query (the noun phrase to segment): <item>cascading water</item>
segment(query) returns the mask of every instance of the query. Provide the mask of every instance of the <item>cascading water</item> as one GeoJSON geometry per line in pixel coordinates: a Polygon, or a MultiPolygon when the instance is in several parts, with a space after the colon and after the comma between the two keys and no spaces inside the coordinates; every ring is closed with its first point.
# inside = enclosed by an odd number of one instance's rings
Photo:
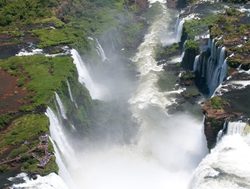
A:
{"type": "Polygon", "coordinates": [[[74,100],[71,88],[69,81],[68,80],[66,81],[67,85],[68,91],[70,98],[71,102],[73,102],[74,103],[76,108],[78,108],[78,106],[75,100],[74,100]]]}
{"type": "Polygon", "coordinates": [[[68,80],[66,81],[68,90],[70,97],[71,101],[74,102],[74,101],[71,89],[70,85],[68,80]]]}
{"type": "Polygon", "coordinates": [[[209,96],[212,96],[217,87],[223,82],[227,75],[227,66],[226,51],[225,47],[217,47],[217,43],[214,38],[213,40],[210,39],[208,43],[208,47],[210,50],[210,55],[208,59],[204,58],[204,53],[199,54],[201,55],[196,56],[194,63],[194,71],[196,71],[200,77],[205,78],[207,85],[209,89],[209,96]]]}
{"type": "Polygon", "coordinates": [[[100,56],[102,60],[102,62],[104,62],[109,59],[107,57],[104,50],[99,42],[98,38],[97,40],[96,38],[96,45],[97,43],[96,48],[97,52],[100,56]]]}
{"type": "MultiPolygon", "coordinates": [[[[159,189],[171,188],[180,189],[186,189],[191,178],[191,174],[203,156],[205,152],[204,138],[202,132],[202,122],[188,115],[176,115],[170,118],[166,113],[165,105],[171,105],[171,101],[167,97],[167,93],[161,92],[157,84],[158,74],[163,68],[158,66],[154,58],[155,48],[163,40],[160,38],[164,33],[168,33],[173,17],[170,16],[175,12],[171,12],[162,5],[162,12],[152,24],[143,42],[140,46],[136,55],[133,60],[137,66],[141,76],[138,82],[138,87],[129,101],[131,111],[139,126],[139,131],[130,143],[116,143],[104,140],[102,144],[93,142],[86,140],[74,156],[77,161],[75,163],[66,159],[67,168],[73,181],[78,188],[91,189],[128,189],[126,188],[135,189],[141,188],[148,189],[154,188],[159,189]],[[181,142],[178,138],[182,138],[181,142]]],[[[115,134],[112,129],[109,137],[113,138],[115,134]]],[[[173,93],[172,88],[168,92],[173,93]]],[[[128,127],[128,125],[122,125],[122,127],[128,127]]]]}
{"type": "Polygon", "coordinates": [[[176,36],[175,39],[176,37],[176,42],[180,42],[181,40],[183,29],[183,28],[185,21],[193,19],[198,19],[200,18],[195,15],[195,14],[191,14],[185,17],[181,18],[180,19],[180,15],[178,16],[175,28],[175,32],[176,36]]]}
{"type": "Polygon", "coordinates": [[[69,144],[68,139],[63,128],[64,128],[63,124],[61,123],[59,118],[56,115],[51,108],[47,108],[46,114],[49,119],[50,123],[50,134],[52,139],[52,143],[55,150],[56,160],[57,164],[59,167],[59,174],[63,179],[65,183],[69,186],[71,186],[72,189],[75,188],[71,177],[69,172],[68,171],[66,166],[68,166],[63,162],[70,162],[74,164],[75,161],[74,157],[75,153],[71,145],[69,144]]]}
{"type": "Polygon", "coordinates": [[[64,119],[67,119],[66,112],[63,104],[58,94],[55,92],[56,101],[58,106],[59,106],[59,110],[61,115],[64,119]]]}
{"type": "Polygon", "coordinates": [[[193,66],[193,71],[196,71],[197,70],[197,66],[199,62],[200,55],[197,55],[195,58],[193,66]]]}
{"type": "Polygon", "coordinates": [[[178,17],[176,31],[176,41],[179,42],[181,41],[182,33],[183,29],[183,25],[185,21],[185,20],[178,17]]]}
{"type": "MultiPolygon", "coordinates": [[[[164,189],[168,188],[181,189],[187,189],[191,179],[192,174],[201,159],[206,154],[205,140],[203,133],[202,121],[184,113],[179,115],[167,116],[166,106],[173,104],[168,94],[178,93],[172,87],[166,92],[161,92],[157,83],[162,67],[158,66],[154,57],[156,47],[163,41],[173,41],[173,36],[166,36],[166,33],[171,33],[170,29],[176,14],[173,10],[166,9],[165,5],[161,4],[161,13],[156,17],[138,50],[133,60],[137,67],[140,74],[137,87],[129,101],[130,109],[138,125],[139,129],[127,143],[117,143],[112,140],[116,134],[115,129],[108,130],[111,139],[103,141],[98,134],[97,137],[102,143],[96,143],[86,138],[76,143],[78,145],[71,145],[72,139],[66,133],[62,122],[50,108],[47,109],[47,115],[50,120],[50,126],[51,136],[54,141],[54,147],[56,152],[57,162],[60,168],[59,174],[67,184],[70,189],[74,188],[83,189],[136,189],[140,188],[147,189],[164,189]],[[83,142],[79,149],[79,142],[83,142]]],[[[79,54],[73,49],[71,53],[77,68],[80,82],[85,84],[90,91],[92,98],[98,96],[96,92],[98,88],[92,80],[79,54]]],[[[58,95],[56,93],[59,109],[59,114],[63,117],[64,108],[58,95]]],[[[117,127],[130,128],[127,124],[118,123],[117,127]]],[[[116,115],[110,115],[111,119],[115,119],[116,115]]],[[[123,129],[122,135],[127,135],[123,129]]]]}
{"type": "Polygon", "coordinates": [[[250,188],[250,172],[249,168],[250,160],[250,137],[248,133],[245,133],[244,129],[245,129],[247,124],[242,122],[229,122],[227,128],[227,132],[217,144],[214,149],[212,149],[210,154],[201,162],[195,173],[191,188],[196,189],[209,189],[213,188],[220,189],[246,189],[250,188]]]}
{"type": "Polygon", "coordinates": [[[227,135],[233,135],[237,134],[242,135],[244,130],[246,126],[246,123],[242,122],[229,122],[227,125],[227,135]]]}
{"type": "Polygon", "coordinates": [[[76,66],[78,73],[78,79],[81,84],[84,84],[89,91],[93,99],[100,99],[101,97],[101,95],[99,85],[98,87],[96,83],[94,83],[90,75],[88,70],[87,70],[86,66],[78,52],[74,49],[71,50],[72,58],[74,59],[74,63],[76,66]]]}

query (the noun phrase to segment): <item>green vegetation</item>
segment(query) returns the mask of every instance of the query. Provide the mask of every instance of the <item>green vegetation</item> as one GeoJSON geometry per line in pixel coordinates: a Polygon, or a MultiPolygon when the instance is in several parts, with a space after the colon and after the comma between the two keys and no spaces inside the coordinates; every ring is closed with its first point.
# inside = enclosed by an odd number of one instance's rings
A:
{"type": "Polygon", "coordinates": [[[4,115],[0,115],[0,131],[3,127],[4,128],[5,125],[9,123],[12,118],[12,116],[7,114],[2,114],[4,115]]]}
{"type": "Polygon", "coordinates": [[[183,32],[187,34],[189,40],[190,39],[194,39],[195,37],[196,36],[201,35],[208,31],[210,26],[212,26],[218,19],[218,15],[210,15],[208,16],[200,19],[196,19],[188,20],[184,23],[183,30],[183,32]]]}
{"type": "Polygon", "coordinates": [[[228,54],[234,54],[234,56],[229,58],[228,59],[228,65],[233,68],[238,68],[241,64],[243,69],[248,70],[250,67],[250,58],[249,54],[250,50],[250,42],[246,39],[249,34],[250,28],[250,24],[248,16],[246,14],[242,13],[235,9],[227,9],[225,14],[223,14],[219,16],[217,21],[211,28],[211,36],[214,38],[224,36],[220,39],[219,43],[227,48],[228,54]]]}
{"type": "Polygon", "coordinates": [[[227,105],[227,102],[220,97],[218,96],[216,96],[210,99],[210,103],[213,109],[222,109],[226,106],[224,105],[227,105]]]}
{"type": "MultiPolygon", "coordinates": [[[[44,168],[38,168],[37,164],[40,163],[28,152],[39,144],[39,136],[49,132],[48,125],[49,125],[48,118],[44,115],[47,105],[54,105],[54,92],[59,91],[60,96],[65,97],[68,93],[66,83],[66,79],[69,79],[72,84],[72,91],[79,102],[79,110],[75,108],[70,107],[69,101],[67,107],[69,113],[75,115],[77,121],[87,125],[90,125],[88,118],[92,100],[89,95],[88,91],[77,82],[76,68],[72,62],[72,58],[68,56],[54,57],[54,58],[41,55],[25,57],[14,57],[0,61],[0,67],[13,75],[18,76],[22,84],[21,87],[28,89],[28,95],[25,97],[30,100],[18,110],[24,115],[16,119],[11,123],[13,117],[7,114],[0,117],[1,127],[5,128],[0,134],[0,154],[3,159],[8,158],[9,160],[17,157],[21,158],[14,168],[6,164],[0,166],[1,171],[7,171],[13,169],[21,169],[21,171],[36,173],[43,175],[45,175],[51,172],[57,172],[58,170],[54,156],[44,168]],[[5,124],[10,124],[6,129],[5,124]],[[31,112],[38,112],[35,114],[31,112]]],[[[50,143],[49,152],[53,153],[53,148],[50,143]]]]}
{"type": "Polygon", "coordinates": [[[185,50],[190,50],[199,51],[199,43],[197,41],[191,40],[187,40],[185,43],[185,50]]]}
{"type": "MultiPolygon", "coordinates": [[[[25,162],[23,164],[17,165],[23,171],[42,174],[40,175],[45,175],[51,172],[57,172],[58,168],[55,162],[55,157],[53,157],[43,170],[37,167],[38,161],[34,158],[32,156],[31,152],[36,148],[39,143],[39,136],[49,132],[49,123],[48,119],[45,115],[35,114],[29,114],[21,117],[12,122],[12,123],[4,132],[0,133],[0,155],[6,157],[6,160],[10,160],[19,157],[21,162],[25,162]]],[[[12,167],[7,164],[3,164],[5,165],[1,165],[0,170],[5,171],[12,169],[12,167]]],[[[49,147],[49,153],[53,153],[53,148],[49,147]]]]}
{"type": "Polygon", "coordinates": [[[59,3],[55,0],[16,0],[10,1],[4,0],[0,0],[0,26],[5,26],[16,23],[24,22],[28,23],[32,22],[33,17],[34,18],[42,18],[46,16],[48,16],[52,14],[49,8],[57,5],[59,3]]]}
{"type": "MultiPolygon", "coordinates": [[[[14,86],[25,90],[24,102],[20,106],[13,115],[8,113],[0,115],[0,152],[1,160],[18,159],[11,165],[8,163],[0,165],[0,172],[5,172],[13,169],[17,170],[45,175],[51,172],[57,172],[58,168],[55,162],[55,156],[51,159],[44,169],[38,168],[37,164],[40,163],[30,153],[35,148],[34,152],[40,154],[39,148],[36,148],[39,142],[39,136],[49,132],[48,127],[48,120],[44,114],[47,106],[51,106],[55,111],[54,98],[54,92],[57,91],[63,102],[67,110],[67,115],[72,115],[72,122],[83,127],[89,127],[91,123],[90,114],[92,110],[93,102],[89,94],[88,90],[78,83],[77,79],[76,69],[71,57],[67,56],[53,57],[48,57],[41,55],[35,55],[26,57],[11,57],[7,59],[0,60],[0,68],[18,78],[17,85],[15,82],[14,86]],[[69,80],[74,99],[77,103],[77,108],[70,100],[65,80],[69,80]]],[[[18,44],[26,46],[32,43],[36,47],[55,52],[60,51],[62,45],[67,45],[87,54],[91,54],[90,50],[96,45],[86,38],[89,36],[94,37],[100,36],[105,31],[118,30],[121,34],[122,43],[127,48],[133,47],[142,34],[146,22],[141,19],[134,19],[134,13],[140,12],[140,7],[135,3],[122,0],[16,0],[0,0],[0,45],[1,47],[7,44],[18,44]]],[[[49,152],[55,151],[50,143],[49,152]]],[[[68,120],[65,120],[65,125],[71,125],[68,120]]]]}
{"type": "MultiPolygon", "coordinates": [[[[136,12],[141,11],[135,3],[131,4],[123,0],[81,0],[83,1],[75,0],[26,0],[14,0],[10,2],[6,0],[0,0],[0,34],[7,34],[11,36],[11,40],[15,39],[14,43],[26,43],[30,35],[39,38],[38,47],[42,48],[60,45],[71,45],[83,52],[88,51],[90,47],[87,38],[89,36],[94,36],[99,35],[113,27],[118,25],[119,22],[123,22],[123,18],[128,16],[128,12],[124,10],[125,4],[130,11],[136,12]]],[[[128,40],[129,46],[143,26],[134,21],[129,23],[123,28],[128,40]]]]}
{"type": "Polygon", "coordinates": [[[74,64],[72,62],[72,58],[67,56],[51,58],[40,55],[35,56],[27,57],[14,57],[4,60],[0,61],[0,66],[6,70],[13,75],[19,76],[19,80],[23,82],[22,83],[30,92],[29,98],[31,102],[30,104],[23,107],[22,110],[26,111],[30,111],[40,106],[45,107],[52,98],[53,100],[53,93],[61,88],[62,81],[65,81],[65,78],[72,76],[76,72],[74,64]]]}
{"type": "Polygon", "coordinates": [[[11,145],[16,146],[14,145],[19,145],[25,142],[35,138],[40,135],[48,131],[48,125],[49,125],[47,117],[44,115],[39,115],[33,114],[35,115],[30,114],[32,115],[26,115],[19,118],[15,120],[5,132],[1,133],[0,134],[0,148],[6,147],[11,145]]]}

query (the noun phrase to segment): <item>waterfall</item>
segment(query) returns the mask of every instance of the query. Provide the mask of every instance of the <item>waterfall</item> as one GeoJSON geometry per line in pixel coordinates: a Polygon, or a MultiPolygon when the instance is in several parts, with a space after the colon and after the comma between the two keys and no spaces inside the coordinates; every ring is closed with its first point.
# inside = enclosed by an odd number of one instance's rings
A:
{"type": "Polygon", "coordinates": [[[68,80],[66,81],[67,85],[68,91],[70,98],[71,102],[73,102],[74,103],[76,108],[78,108],[78,106],[76,102],[73,97],[71,87],[69,81],[68,80]]]}
{"type": "Polygon", "coordinates": [[[225,79],[227,75],[228,64],[227,63],[227,59],[225,59],[221,67],[219,77],[219,83],[222,83],[225,79]]]}
{"type": "Polygon", "coordinates": [[[56,159],[57,164],[59,168],[59,176],[66,182],[68,186],[74,187],[74,185],[71,177],[70,174],[67,169],[66,166],[65,162],[75,162],[74,157],[75,157],[75,153],[71,145],[69,142],[64,130],[63,131],[63,126],[56,115],[52,110],[52,109],[48,107],[46,112],[46,116],[49,118],[50,126],[50,134],[52,139],[51,140],[55,151],[56,159]]]}
{"type": "Polygon", "coordinates": [[[176,23],[175,30],[176,38],[176,42],[180,42],[181,40],[183,29],[183,28],[185,21],[191,20],[194,19],[201,19],[195,15],[197,14],[191,14],[185,17],[181,18],[180,19],[180,14],[178,17],[176,23]]]}
{"type": "Polygon", "coordinates": [[[239,121],[240,122],[229,122],[227,125],[227,132],[216,145],[214,149],[211,150],[211,153],[204,158],[196,170],[194,174],[193,180],[190,188],[195,189],[209,189],[213,188],[220,189],[245,189],[250,188],[250,172],[249,168],[250,160],[250,138],[249,134],[244,136],[243,131],[247,124],[239,121]]]}
{"type": "Polygon", "coordinates": [[[78,79],[81,84],[85,84],[86,88],[88,89],[90,93],[92,98],[95,99],[99,99],[101,95],[98,88],[97,84],[94,83],[86,67],[86,66],[78,52],[74,49],[71,50],[72,58],[74,59],[74,63],[76,66],[78,74],[78,79]]]}
{"type": "Polygon", "coordinates": [[[70,97],[70,99],[73,103],[74,101],[71,89],[70,85],[68,81],[69,80],[66,81],[68,90],[70,97]]]}
{"type": "Polygon", "coordinates": [[[63,104],[58,94],[55,92],[56,101],[58,106],[59,106],[59,110],[61,115],[64,119],[67,119],[66,112],[63,104]]]}
{"type": "Polygon", "coordinates": [[[242,122],[229,122],[227,126],[227,135],[232,135],[237,134],[242,135],[244,130],[246,126],[246,123],[242,122]]]}
{"type": "MultiPolygon", "coordinates": [[[[181,189],[187,188],[190,182],[192,174],[198,164],[206,153],[205,140],[203,133],[203,125],[200,117],[195,117],[186,113],[182,113],[170,116],[167,113],[166,107],[171,106],[176,99],[175,94],[179,94],[180,89],[174,89],[174,84],[168,87],[167,91],[163,92],[157,84],[161,74],[163,74],[163,66],[158,66],[155,57],[155,50],[161,41],[174,41],[170,36],[165,36],[162,34],[172,33],[171,23],[175,20],[176,11],[165,8],[165,2],[151,25],[143,41],[139,47],[137,52],[132,59],[140,73],[140,77],[136,84],[136,89],[130,97],[128,101],[120,103],[120,99],[110,103],[116,103],[120,106],[126,105],[135,120],[135,124],[138,128],[132,136],[129,135],[130,129],[130,125],[125,124],[120,120],[116,120],[118,114],[111,115],[106,107],[109,102],[104,102],[104,107],[101,111],[106,117],[101,117],[100,123],[95,123],[99,120],[96,117],[93,127],[93,132],[90,137],[86,136],[80,139],[67,134],[67,130],[60,118],[65,111],[57,96],[58,112],[61,116],[57,116],[49,107],[46,114],[49,118],[50,122],[50,131],[56,153],[57,161],[60,168],[59,174],[66,182],[70,188],[98,189],[102,188],[107,189],[136,189],[140,188],[147,189],[164,189],[168,188],[181,189]],[[115,128],[103,127],[99,133],[97,125],[99,124],[102,128],[104,121],[115,119],[115,128]],[[117,135],[126,138],[130,142],[115,142],[111,139],[117,135]],[[103,139],[102,134],[106,129],[109,132],[108,139],[103,139]],[[91,141],[91,137],[96,134],[93,139],[99,139],[91,141]],[[123,130],[118,129],[122,126],[123,130]],[[95,134],[95,129],[98,130],[95,134]]],[[[93,82],[85,65],[77,51],[72,50],[71,53],[78,72],[80,82],[85,84],[91,95],[95,95],[97,86],[93,82]]]]}
{"type": "Polygon", "coordinates": [[[210,55],[208,59],[206,57],[206,53],[202,52],[200,55],[196,56],[193,67],[194,71],[197,71],[198,75],[206,80],[206,83],[209,89],[209,96],[212,96],[217,87],[224,81],[227,75],[227,70],[228,66],[227,65],[226,52],[226,48],[224,47],[217,47],[217,43],[215,39],[211,40],[211,38],[208,42],[208,47],[210,50],[210,55]]]}
{"type": "Polygon", "coordinates": [[[224,80],[225,75],[221,72],[223,65],[223,64],[225,61],[225,47],[222,47],[218,49],[219,55],[216,60],[217,60],[217,65],[215,65],[216,63],[214,61],[209,64],[213,64],[216,66],[214,66],[210,69],[208,69],[208,72],[210,72],[210,77],[208,77],[208,85],[211,93],[215,92],[214,91],[220,83],[220,80],[221,76],[224,80]]]}
{"type": "MultiPolygon", "coordinates": [[[[162,189],[169,188],[180,189],[187,188],[193,171],[200,161],[206,152],[205,147],[205,140],[202,133],[203,129],[203,125],[201,120],[190,115],[185,114],[168,116],[166,112],[166,106],[173,104],[172,96],[177,93],[173,86],[169,87],[167,92],[162,92],[157,84],[159,75],[162,71],[162,66],[158,66],[154,57],[156,48],[162,40],[163,33],[171,33],[172,28],[170,24],[173,23],[175,12],[165,8],[165,4],[162,4],[163,9],[150,27],[136,54],[132,59],[136,65],[140,74],[136,88],[130,96],[129,101],[123,102],[119,106],[126,105],[136,122],[135,124],[138,128],[133,135],[128,137],[130,130],[130,125],[124,124],[121,120],[115,121],[115,125],[110,127],[105,128],[102,123],[109,119],[117,119],[117,114],[111,115],[106,108],[101,111],[109,113],[99,123],[103,128],[101,134],[97,127],[93,124],[93,130],[98,129],[97,133],[92,133],[99,141],[93,140],[86,135],[83,140],[74,139],[76,145],[72,145],[77,153],[70,152],[71,145],[67,143],[68,139],[59,120],[48,110],[54,119],[55,124],[51,125],[51,132],[58,133],[59,136],[52,137],[61,152],[62,156],[71,177],[78,188],[91,189],[98,189],[102,188],[107,189],[136,189],[140,188],[147,189],[162,189]],[[128,138],[129,142],[115,142],[111,139],[118,137],[116,135],[128,138]],[[108,130],[108,139],[102,137],[105,131],[108,130]],[[68,158],[66,154],[69,154],[73,160],[68,158]]],[[[82,63],[76,52],[71,52],[79,71],[82,63]]],[[[110,101],[113,103],[120,103],[120,101],[110,101]]],[[[90,90],[91,85],[85,85],[90,90]]],[[[165,40],[173,41],[170,37],[165,40]]],[[[117,89],[121,86],[117,85],[117,89]]],[[[112,90],[116,90],[113,86],[112,90]]],[[[104,102],[107,104],[111,102],[104,102]]]]}
{"type": "Polygon", "coordinates": [[[225,133],[225,132],[227,128],[228,124],[226,121],[223,126],[223,129],[222,129],[218,132],[216,142],[218,143],[222,138],[225,133]]]}
{"type": "Polygon", "coordinates": [[[108,61],[108,59],[104,51],[104,50],[99,42],[98,38],[97,40],[96,38],[96,44],[97,44],[96,48],[98,53],[100,56],[102,60],[102,62],[105,62],[107,59],[108,61]]]}
{"type": "Polygon", "coordinates": [[[197,55],[195,58],[193,66],[193,71],[196,71],[197,69],[197,68],[199,61],[200,55],[197,55]]]}
{"type": "Polygon", "coordinates": [[[176,42],[180,42],[181,40],[183,28],[183,26],[185,22],[185,20],[178,17],[176,31],[176,42]]]}

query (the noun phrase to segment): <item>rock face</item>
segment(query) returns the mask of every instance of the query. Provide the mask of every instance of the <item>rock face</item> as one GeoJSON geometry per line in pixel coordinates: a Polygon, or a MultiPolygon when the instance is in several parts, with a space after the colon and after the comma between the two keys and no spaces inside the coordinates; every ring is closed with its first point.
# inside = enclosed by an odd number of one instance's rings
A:
{"type": "Polygon", "coordinates": [[[209,149],[213,148],[215,145],[217,141],[217,136],[219,131],[222,130],[226,121],[237,119],[239,117],[240,113],[236,112],[234,112],[231,108],[229,103],[220,97],[218,96],[217,96],[205,102],[202,107],[204,115],[205,115],[205,123],[204,121],[205,127],[205,134],[207,141],[207,145],[209,149]]]}
{"type": "Polygon", "coordinates": [[[204,102],[202,106],[203,112],[205,116],[205,133],[207,140],[207,145],[209,149],[213,148],[216,143],[218,132],[223,129],[226,122],[244,120],[244,122],[249,122],[250,114],[250,104],[247,99],[250,93],[250,73],[248,70],[250,69],[249,44],[250,18],[248,14],[232,9],[227,9],[224,14],[220,14],[215,17],[211,16],[211,15],[200,19],[191,21],[184,26],[184,37],[188,39],[185,43],[185,55],[182,63],[182,67],[188,70],[193,70],[195,74],[195,80],[196,84],[202,93],[206,95],[209,99],[204,102]],[[203,32],[209,29],[208,41],[207,45],[200,45],[204,39],[200,32],[195,32],[200,30],[201,26],[203,32]],[[198,43],[198,47],[193,44],[198,43]]]}

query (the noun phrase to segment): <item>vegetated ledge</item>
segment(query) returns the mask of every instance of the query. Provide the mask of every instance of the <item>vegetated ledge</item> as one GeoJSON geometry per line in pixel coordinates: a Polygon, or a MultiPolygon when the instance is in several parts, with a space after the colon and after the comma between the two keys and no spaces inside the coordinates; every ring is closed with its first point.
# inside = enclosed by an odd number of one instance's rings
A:
{"type": "MultiPolygon", "coordinates": [[[[226,49],[228,67],[227,80],[223,82],[222,86],[217,90],[212,98],[207,100],[203,105],[202,108],[205,115],[205,133],[207,140],[208,148],[211,149],[216,144],[217,134],[222,129],[225,122],[228,121],[237,121],[242,120],[249,123],[250,114],[249,109],[249,104],[247,98],[249,95],[249,84],[250,79],[249,74],[250,63],[249,50],[249,43],[250,19],[248,14],[239,11],[233,8],[225,10],[225,13],[220,13],[216,16],[212,15],[196,20],[189,20],[184,25],[184,29],[185,39],[196,41],[196,43],[200,44],[200,50],[205,49],[202,44],[207,43],[207,39],[200,39],[196,36],[203,34],[196,31],[200,31],[199,25],[204,32],[209,29],[210,39],[216,39],[216,46],[224,46],[226,49]]],[[[192,53],[192,59],[185,59],[183,63],[188,70],[193,69],[194,58],[197,53],[192,53]]],[[[204,87],[207,84],[203,82],[202,86],[204,87]]],[[[200,84],[203,81],[199,81],[200,84]]]]}
{"type": "Polygon", "coordinates": [[[208,143],[208,146],[210,149],[215,145],[218,132],[222,129],[225,121],[234,121],[243,120],[248,122],[248,117],[250,119],[249,104],[247,99],[249,95],[249,86],[247,86],[250,79],[248,72],[241,71],[241,69],[248,70],[250,69],[250,21],[250,17],[245,13],[240,12],[235,9],[227,9],[225,14],[219,16],[219,19],[215,22],[210,29],[211,37],[218,39],[218,43],[226,48],[227,53],[229,56],[227,60],[228,64],[228,75],[230,78],[222,84],[221,88],[217,90],[214,97],[204,104],[203,109],[206,115],[205,124],[205,131],[208,143]],[[240,67],[240,71],[236,69],[240,67]]]}
{"type": "MultiPolygon", "coordinates": [[[[130,17],[130,21],[123,27],[127,29],[122,33],[128,38],[123,38],[129,48],[134,45],[134,36],[141,36],[141,31],[145,26],[145,21],[140,18],[140,13],[149,6],[146,0],[136,1],[104,1],[48,0],[44,1],[34,0],[18,0],[10,2],[0,2],[1,11],[0,12],[0,59],[0,80],[1,84],[0,95],[0,172],[3,173],[11,171],[19,172],[22,171],[44,175],[58,171],[54,156],[50,156],[54,151],[51,144],[47,139],[47,135],[49,132],[49,124],[48,119],[44,114],[48,105],[55,110],[54,99],[54,92],[56,91],[62,99],[67,109],[67,114],[71,115],[75,125],[81,125],[88,128],[90,123],[89,116],[92,105],[92,100],[87,89],[78,83],[76,70],[71,57],[67,56],[49,57],[42,55],[38,55],[26,57],[14,57],[21,49],[30,50],[37,48],[43,48],[43,52],[50,54],[62,53],[62,47],[66,45],[76,48],[82,52],[91,52],[91,43],[89,43],[88,36],[98,36],[104,31],[115,26],[119,26],[118,19],[121,23],[124,20],[121,12],[130,17]],[[78,106],[78,110],[70,100],[67,87],[67,79],[71,85],[71,89],[78,106]],[[50,161],[44,166],[36,159],[48,160],[48,157],[50,161]],[[8,80],[11,85],[6,85],[8,80]]],[[[77,134],[81,134],[81,129],[77,134]]],[[[64,124],[70,125],[71,123],[64,124]]]]}
{"type": "Polygon", "coordinates": [[[58,168],[55,162],[55,158],[53,155],[53,148],[49,140],[43,141],[41,138],[45,137],[49,132],[49,123],[48,119],[44,114],[47,106],[51,103],[53,103],[54,93],[56,91],[60,91],[62,87],[62,84],[67,78],[76,77],[76,71],[71,58],[66,56],[51,58],[40,55],[36,56],[22,57],[14,57],[0,61],[0,76],[3,83],[7,74],[10,77],[15,78],[8,86],[8,90],[1,91],[0,97],[1,101],[0,129],[0,171],[3,172],[17,170],[33,173],[37,173],[41,175],[45,175],[51,172],[57,172],[58,168]],[[49,157],[49,161],[44,165],[39,164],[39,160],[48,160],[49,157]]]}
{"type": "Polygon", "coordinates": [[[72,58],[68,56],[48,57],[44,55],[37,55],[32,56],[14,57],[0,61],[0,73],[7,74],[12,77],[17,79],[12,81],[9,92],[5,90],[0,94],[1,102],[7,97],[8,103],[0,104],[3,108],[0,115],[1,124],[0,133],[0,170],[2,173],[9,172],[25,172],[33,174],[46,175],[52,172],[58,172],[58,168],[55,159],[53,147],[49,139],[49,121],[45,113],[48,106],[52,108],[56,114],[55,99],[55,91],[60,96],[67,110],[67,116],[71,115],[73,123],[71,123],[67,120],[62,120],[70,135],[73,124],[81,128],[76,128],[80,135],[83,129],[89,127],[90,121],[89,119],[92,106],[92,100],[87,89],[78,82],[77,72],[72,58]],[[74,94],[74,102],[71,101],[67,82],[69,82],[72,94],[74,94]],[[19,92],[25,90],[25,95],[20,96],[19,92]],[[11,103],[18,106],[13,107],[11,103]],[[75,104],[77,102],[77,108],[75,104]]]}

